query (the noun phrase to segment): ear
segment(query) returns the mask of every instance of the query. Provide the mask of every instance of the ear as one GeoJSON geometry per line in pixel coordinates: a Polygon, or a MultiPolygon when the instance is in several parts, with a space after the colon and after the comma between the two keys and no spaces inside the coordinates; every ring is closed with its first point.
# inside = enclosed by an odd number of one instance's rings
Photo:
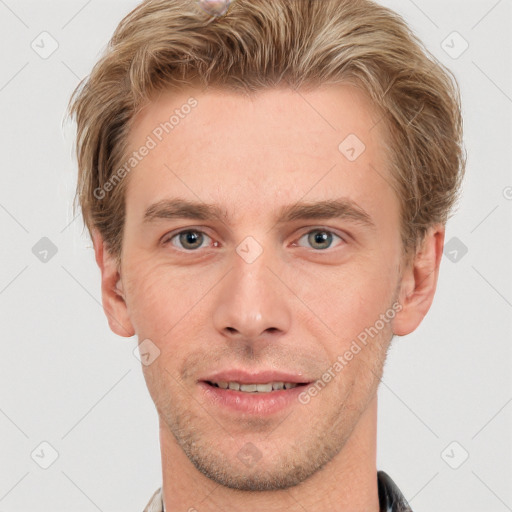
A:
{"type": "Polygon", "coordinates": [[[430,308],[435,294],[443,248],[445,233],[445,227],[439,224],[429,228],[420,247],[416,252],[413,258],[409,260],[403,273],[400,285],[399,300],[402,308],[396,315],[393,322],[393,333],[399,336],[404,336],[414,331],[421,322],[430,308]]]}
{"type": "Polygon", "coordinates": [[[103,239],[98,230],[93,230],[92,235],[96,261],[101,271],[101,284],[103,308],[108,320],[109,325],[111,330],[120,336],[126,337],[130,337],[134,335],[135,331],[130,321],[124,295],[120,272],[113,256],[106,250],[103,239]]]}

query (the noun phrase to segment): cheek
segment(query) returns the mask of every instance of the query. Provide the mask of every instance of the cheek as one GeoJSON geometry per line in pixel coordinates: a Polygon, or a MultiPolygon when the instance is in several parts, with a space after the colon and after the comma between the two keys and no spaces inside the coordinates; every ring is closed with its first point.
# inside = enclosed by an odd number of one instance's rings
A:
{"type": "Polygon", "coordinates": [[[171,286],[171,279],[169,275],[165,275],[153,268],[149,262],[141,262],[127,269],[128,284],[126,288],[128,313],[136,331],[139,337],[160,338],[177,320],[175,319],[179,313],[176,306],[179,302],[176,286],[171,286]]]}
{"type": "Polygon", "coordinates": [[[190,267],[179,268],[149,260],[134,259],[132,264],[126,269],[129,276],[129,287],[127,287],[128,304],[128,313],[136,332],[140,339],[151,338],[163,351],[171,340],[180,339],[184,330],[188,330],[188,335],[184,338],[188,339],[194,329],[200,329],[205,322],[190,322],[191,318],[203,318],[210,313],[204,309],[208,304],[208,291],[220,278],[210,270],[200,273],[190,267]]]}
{"type": "Polygon", "coordinates": [[[372,324],[391,304],[396,285],[396,269],[387,267],[379,262],[378,258],[365,258],[359,261],[336,268],[317,269],[314,275],[303,275],[299,295],[308,304],[318,317],[324,319],[335,334],[344,338],[348,335],[357,334],[357,330],[366,327],[368,323],[372,324]]]}

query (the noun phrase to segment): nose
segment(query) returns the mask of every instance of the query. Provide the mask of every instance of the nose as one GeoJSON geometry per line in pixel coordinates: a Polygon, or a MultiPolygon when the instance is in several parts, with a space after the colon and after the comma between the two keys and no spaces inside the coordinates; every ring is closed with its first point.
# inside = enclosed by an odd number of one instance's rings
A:
{"type": "Polygon", "coordinates": [[[220,291],[217,295],[213,317],[214,326],[223,336],[229,339],[251,342],[264,337],[280,335],[288,331],[290,327],[291,317],[290,298],[279,279],[274,275],[275,269],[270,270],[268,266],[269,260],[264,252],[256,261],[249,263],[235,253],[233,260],[233,267],[226,277],[220,284],[220,291]]]}

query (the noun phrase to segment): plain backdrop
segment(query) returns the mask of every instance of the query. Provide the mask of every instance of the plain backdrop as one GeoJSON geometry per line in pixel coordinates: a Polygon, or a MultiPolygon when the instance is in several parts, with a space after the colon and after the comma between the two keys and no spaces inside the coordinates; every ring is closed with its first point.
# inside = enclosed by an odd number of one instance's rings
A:
{"type": "MultiPolygon", "coordinates": [[[[74,219],[71,207],[76,183],[76,161],[73,154],[73,125],[62,125],[69,96],[81,78],[89,73],[118,23],[138,2],[130,0],[0,0],[0,157],[0,325],[2,331],[0,365],[0,512],[42,511],[46,512],[141,511],[161,482],[157,416],[134,354],[137,338],[120,338],[110,331],[101,305],[100,274],[80,215],[74,219]]],[[[468,164],[462,199],[448,226],[437,294],[429,314],[414,334],[394,340],[379,391],[378,466],[394,479],[416,512],[503,512],[512,510],[512,241],[511,113],[512,109],[511,0],[387,0],[382,2],[402,14],[430,51],[454,72],[462,89],[468,164]]]]}

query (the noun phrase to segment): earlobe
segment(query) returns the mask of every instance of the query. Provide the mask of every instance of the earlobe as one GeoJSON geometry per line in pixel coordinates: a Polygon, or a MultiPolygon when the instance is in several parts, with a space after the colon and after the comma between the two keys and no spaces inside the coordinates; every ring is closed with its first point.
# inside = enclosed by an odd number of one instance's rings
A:
{"type": "Polygon", "coordinates": [[[430,308],[435,294],[443,248],[445,229],[443,225],[435,225],[428,230],[420,247],[403,273],[400,288],[399,299],[402,309],[396,316],[393,323],[393,334],[403,336],[412,332],[418,327],[430,308]]]}
{"type": "Polygon", "coordinates": [[[101,234],[97,230],[93,230],[92,235],[96,261],[100,269],[101,273],[102,304],[110,327],[112,331],[120,336],[126,337],[130,337],[134,335],[135,331],[129,318],[122,281],[118,267],[114,257],[106,250],[101,234]]]}

